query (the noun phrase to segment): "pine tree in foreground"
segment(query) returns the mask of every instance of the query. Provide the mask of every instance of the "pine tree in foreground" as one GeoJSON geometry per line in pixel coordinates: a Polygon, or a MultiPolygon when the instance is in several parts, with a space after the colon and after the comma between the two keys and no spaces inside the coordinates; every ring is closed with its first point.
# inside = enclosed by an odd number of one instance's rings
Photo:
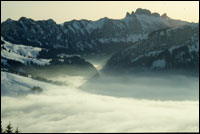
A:
{"type": "Polygon", "coordinates": [[[1,133],[20,133],[20,129],[19,131],[18,126],[15,130],[15,132],[10,122],[9,123],[5,129],[6,130],[3,130],[2,125],[2,120],[1,122],[1,133]]]}
{"type": "Polygon", "coordinates": [[[10,122],[9,123],[6,128],[5,133],[13,133],[13,128],[10,122]]]}

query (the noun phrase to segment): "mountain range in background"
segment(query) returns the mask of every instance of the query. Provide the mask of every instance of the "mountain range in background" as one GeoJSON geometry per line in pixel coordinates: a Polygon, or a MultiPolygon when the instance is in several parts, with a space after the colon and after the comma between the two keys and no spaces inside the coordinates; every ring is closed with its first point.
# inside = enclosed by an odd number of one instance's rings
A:
{"type": "MultiPolygon", "coordinates": [[[[84,20],[74,20],[61,24],[57,24],[52,19],[46,20],[35,21],[29,18],[22,17],[17,21],[9,19],[2,23],[1,24],[1,63],[4,69],[32,74],[39,74],[43,70],[48,68],[50,72],[57,67],[56,70],[60,70],[60,66],[65,67],[71,65],[81,68],[83,66],[91,68],[92,72],[97,72],[92,64],[85,60],[80,56],[99,57],[103,55],[112,55],[102,70],[109,71],[119,71],[117,70],[128,72],[132,70],[155,70],[182,70],[197,73],[199,69],[199,23],[191,23],[184,21],[171,19],[165,14],[161,15],[157,13],[152,13],[148,10],[139,8],[134,12],[126,14],[125,18],[116,20],[107,18],[102,18],[96,21],[84,20]],[[33,71],[28,71],[30,67],[33,71]]],[[[62,68],[60,73],[63,73],[62,68]]],[[[91,73],[95,75],[97,73],[91,73]]]]}

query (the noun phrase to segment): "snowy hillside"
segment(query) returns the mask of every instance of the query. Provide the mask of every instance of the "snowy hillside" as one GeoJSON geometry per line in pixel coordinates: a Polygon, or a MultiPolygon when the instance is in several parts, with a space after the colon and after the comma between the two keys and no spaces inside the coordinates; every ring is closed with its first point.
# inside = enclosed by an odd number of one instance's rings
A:
{"type": "Polygon", "coordinates": [[[29,94],[35,92],[31,89],[34,87],[38,87],[37,86],[43,87],[42,88],[44,92],[46,89],[45,87],[48,85],[52,85],[51,84],[31,79],[32,78],[25,77],[18,75],[6,72],[1,71],[1,95],[4,96],[16,96],[29,94]]]}
{"type": "Polygon", "coordinates": [[[14,44],[4,40],[2,36],[1,41],[1,70],[5,70],[9,72],[15,73],[19,73],[22,75],[31,75],[35,77],[37,77],[49,79],[49,77],[54,77],[57,75],[74,75],[87,76],[92,77],[92,76],[97,74],[98,73],[94,66],[90,63],[79,56],[77,55],[72,55],[60,54],[49,52],[49,50],[47,49],[41,49],[41,48],[22,45],[14,44]],[[50,56],[51,54],[51,58],[46,58],[50,56]]]}
{"type": "Polygon", "coordinates": [[[41,48],[28,46],[22,45],[13,44],[6,41],[1,36],[1,42],[4,44],[1,44],[1,64],[9,66],[7,63],[7,60],[10,60],[19,62],[26,65],[32,63],[39,65],[49,65],[51,60],[52,59],[38,59],[37,57],[39,53],[41,50],[41,48]]]}

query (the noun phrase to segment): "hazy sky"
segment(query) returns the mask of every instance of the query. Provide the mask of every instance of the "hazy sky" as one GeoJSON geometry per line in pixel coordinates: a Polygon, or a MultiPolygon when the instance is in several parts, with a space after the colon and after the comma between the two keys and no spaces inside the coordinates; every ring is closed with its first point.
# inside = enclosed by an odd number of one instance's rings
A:
{"type": "Polygon", "coordinates": [[[125,17],[126,12],[130,12],[134,11],[138,8],[145,8],[150,10],[153,12],[157,12],[161,14],[166,13],[171,18],[184,20],[192,22],[199,22],[199,1],[107,1],[109,2],[103,1],[60,1],[56,2],[52,1],[26,1],[28,2],[20,1],[21,2],[13,1],[1,2],[1,22],[9,18],[16,20],[23,16],[37,20],[50,19],[50,18],[54,20],[58,23],[63,23],[63,22],[75,19],[80,20],[78,19],[83,19],[96,20],[100,18],[105,17],[116,19],[120,19],[125,17]]]}

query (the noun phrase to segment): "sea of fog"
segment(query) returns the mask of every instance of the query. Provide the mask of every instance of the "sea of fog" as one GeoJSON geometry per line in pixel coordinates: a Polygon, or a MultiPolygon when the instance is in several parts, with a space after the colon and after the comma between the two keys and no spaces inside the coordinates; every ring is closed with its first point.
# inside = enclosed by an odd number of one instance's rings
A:
{"type": "MultiPolygon", "coordinates": [[[[17,125],[22,132],[105,132],[199,132],[199,78],[178,75],[162,77],[129,76],[125,77],[112,77],[101,74],[99,79],[95,80],[86,80],[85,78],[78,76],[70,76],[51,78],[55,80],[66,82],[67,86],[60,85],[62,86],[44,83],[38,85],[45,91],[41,94],[30,94],[23,96],[11,96],[7,95],[1,96],[1,118],[4,127],[10,120],[15,128],[17,125]]],[[[8,85],[14,83],[11,81],[6,84],[8,85]]]]}

